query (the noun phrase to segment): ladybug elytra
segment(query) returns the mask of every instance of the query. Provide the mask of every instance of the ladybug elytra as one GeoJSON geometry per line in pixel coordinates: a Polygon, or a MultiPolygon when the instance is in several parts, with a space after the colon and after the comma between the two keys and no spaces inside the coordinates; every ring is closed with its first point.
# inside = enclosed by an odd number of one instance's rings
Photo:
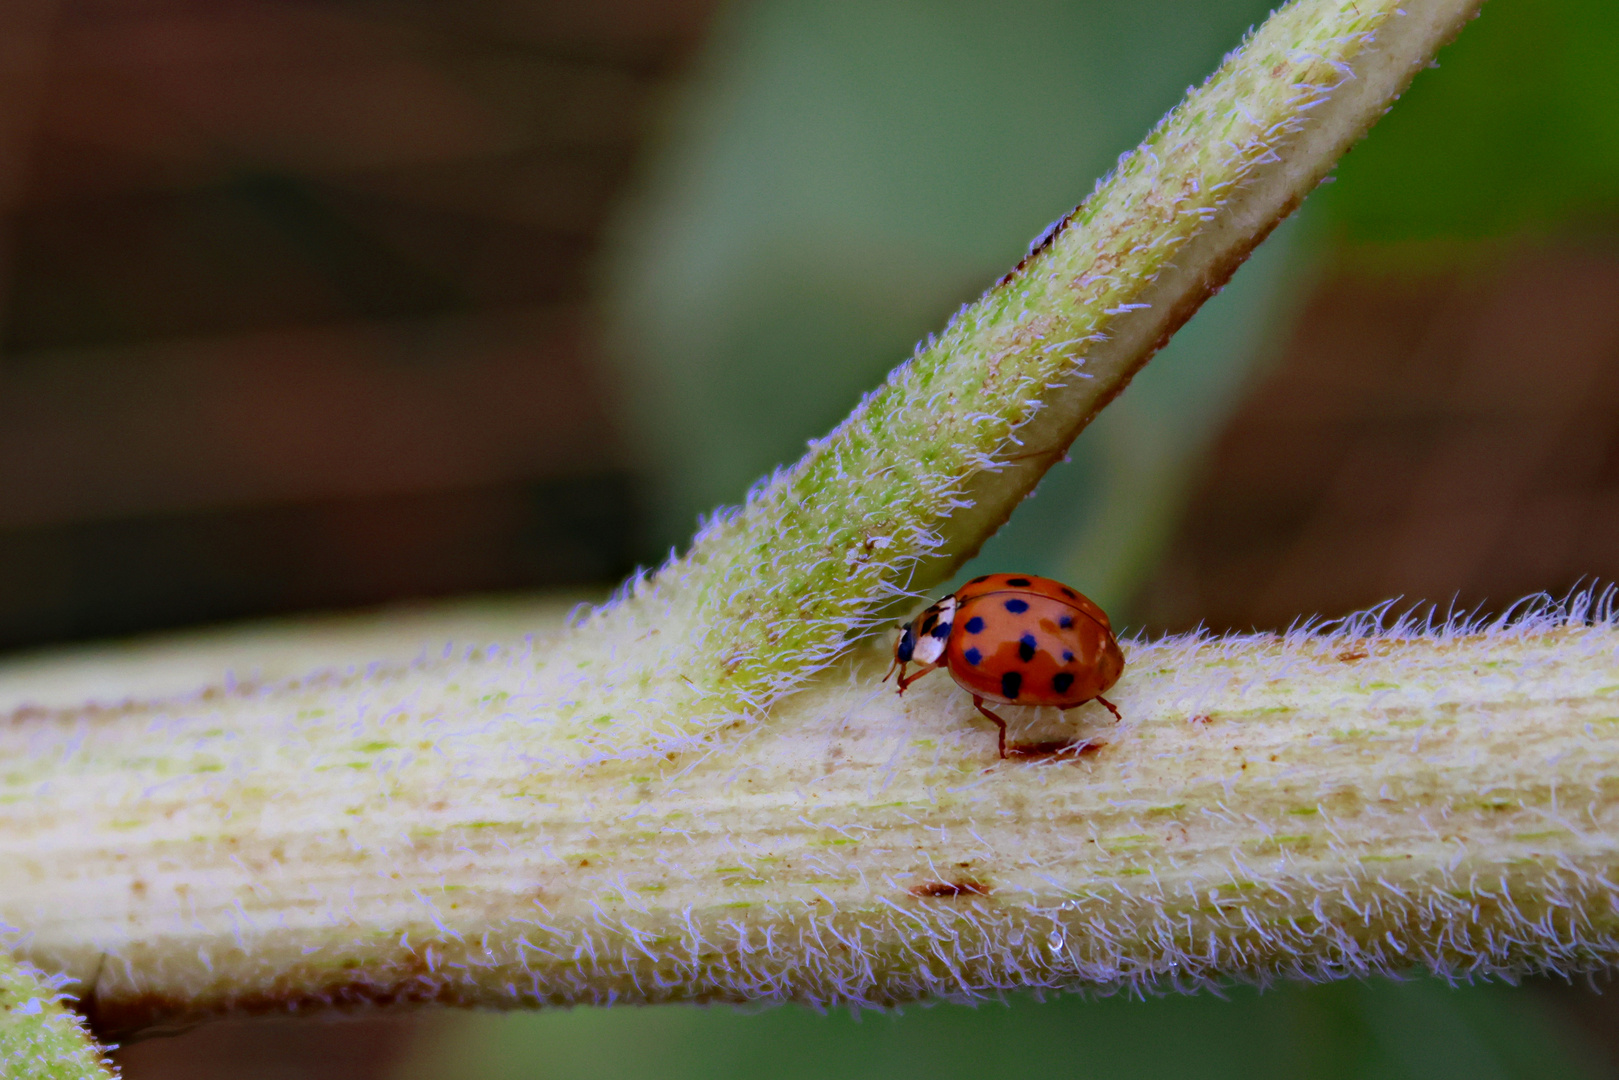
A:
{"type": "Polygon", "coordinates": [[[1032,575],[996,574],[977,577],[903,626],[889,674],[897,667],[899,692],[937,667],[947,667],[955,682],[972,695],[976,709],[999,727],[999,757],[1006,758],[1006,723],[985,706],[985,702],[1071,709],[1096,699],[1119,719],[1118,709],[1101,695],[1119,679],[1125,662],[1106,614],[1091,600],[1061,582],[1032,575]],[[911,663],[923,665],[922,670],[907,677],[906,666],[911,663]]]}

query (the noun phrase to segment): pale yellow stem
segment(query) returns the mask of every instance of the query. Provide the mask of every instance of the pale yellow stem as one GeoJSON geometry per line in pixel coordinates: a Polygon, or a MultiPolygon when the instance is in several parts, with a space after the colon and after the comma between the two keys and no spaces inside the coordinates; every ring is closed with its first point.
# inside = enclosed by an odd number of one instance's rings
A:
{"type": "Polygon", "coordinates": [[[1116,987],[1228,976],[1313,978],[1420,966],[1457,974],[1548,968],[1568,972],[1613,961],[1619,800],[1619,629],[1546,616],[1509,630],[1406,636],[1360,628],[1324,637],[1177,638],[1128,646],[1129,670],[1115,693],[1124,723],[1091,706],[1070,715],[1011,709],[1015,741],[1093,739],[1087,753],[996,761],[992,731],[942,673],[900,697],[878,682],[887,661],[880,644],[858,650],[729,747],[667,758],[544,768],[524,754],[531,719],[505,701],[454,721],[401,704],[334,725],[327,710],[362,681],[338,679],[269,692],[284,708],[268,716],[256,694],[16,721],[0,732],[0,757],[8,762],[0,898],[7,919],[28,927],[27,956],[94,984],[86,1007],[99,1026],[118,1031],[221,1011],[366,1001],[443,1001],[513,1006],[582,1001],[744,1000],[899,1001],[926,995],[971,996],[1010,986],[1116,987]]]}

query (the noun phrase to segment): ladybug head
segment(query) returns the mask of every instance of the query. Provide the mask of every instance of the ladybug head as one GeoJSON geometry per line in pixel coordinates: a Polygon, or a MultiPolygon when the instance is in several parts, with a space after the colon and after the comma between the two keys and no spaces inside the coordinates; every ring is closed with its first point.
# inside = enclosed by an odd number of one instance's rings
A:
{"type": "Polygon", "coordinates": [[[941,664],[952,627],[956,601],[952,595],[931,606],[903,628],[895,649],[895,658],[899,663],[941,664]]]}

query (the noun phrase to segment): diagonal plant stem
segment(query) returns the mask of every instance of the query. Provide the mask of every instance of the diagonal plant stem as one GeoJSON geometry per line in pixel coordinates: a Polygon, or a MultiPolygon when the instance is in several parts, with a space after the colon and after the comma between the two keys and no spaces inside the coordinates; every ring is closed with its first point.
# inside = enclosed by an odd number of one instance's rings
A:
{"type": "Polygon", "coordinates": [[[1077,761],[992,762],[961,695],[940,676],[899,701],[880,685],[883,644],[862,636],[913,591],[940,580],[1000,524],[1079,430],[1296,204],[1474,11],[1477,0],[1297,0],[1269,20],[1005,280],[958,316],[801,461],[702,532],[688,553],[565,632],[438,659],[107,707],[19,710],[0,725],[0,918],[25,928],[19,953],[88,987],[81,1006],[104,1031],[130,1031],[229,1010],[365,1001],[525,1004],[603,1000],[891,1000],[1019,986],[1115,986],[1228,976],[1326,975],[1418,962],[1453,972],[1606,961],[1608,705],[1617,631],[1606,621],[1546,616],[1484,634],[1387,635],[1359,625],[1333,636],[1135,643],[1118,696],[1129,722],[1099,735],[1108,745],[1077,761]]]}
{"type": "MultiPolygon", "coordinates": [[[[656,660],[660,680],[684,691],[649,718],[609,703],[612,731],[592,740],[610,755],[699,735],[767,705],[801,684],[918,590],[935,585],[977,550],[1095,415],[1299,203],[1475,8],[1478,0],[1428,0],[1412,4],[1303,0],[1281,9],[1196,90],[999,284],[962,311],[795,466],[762,482],[738,511],[716,517],[685,557],[635,585],[628,602],[604,611],[589,626],[616,642],[635,628],[658,629],[661,636],[635,663],[656,660]]],[[[614,688],[635,684],[619,670],[607,681],[614,688]]]]}

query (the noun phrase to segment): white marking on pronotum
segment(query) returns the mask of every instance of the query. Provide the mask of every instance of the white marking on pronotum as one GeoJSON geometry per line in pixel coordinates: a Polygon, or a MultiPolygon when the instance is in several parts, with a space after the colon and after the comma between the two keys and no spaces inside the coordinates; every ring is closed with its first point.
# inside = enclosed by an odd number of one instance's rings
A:
{"type": "Polygon", "coordinates": [[[924,664],[937,664],[945,649],[950,633],[957,601],[953,595],[945,598],[928,610],[938,616],[931,627],[926,627],[926,616],[918,627],[921,632],[916,640],[913,656],[913,662],[924,664]]]}

